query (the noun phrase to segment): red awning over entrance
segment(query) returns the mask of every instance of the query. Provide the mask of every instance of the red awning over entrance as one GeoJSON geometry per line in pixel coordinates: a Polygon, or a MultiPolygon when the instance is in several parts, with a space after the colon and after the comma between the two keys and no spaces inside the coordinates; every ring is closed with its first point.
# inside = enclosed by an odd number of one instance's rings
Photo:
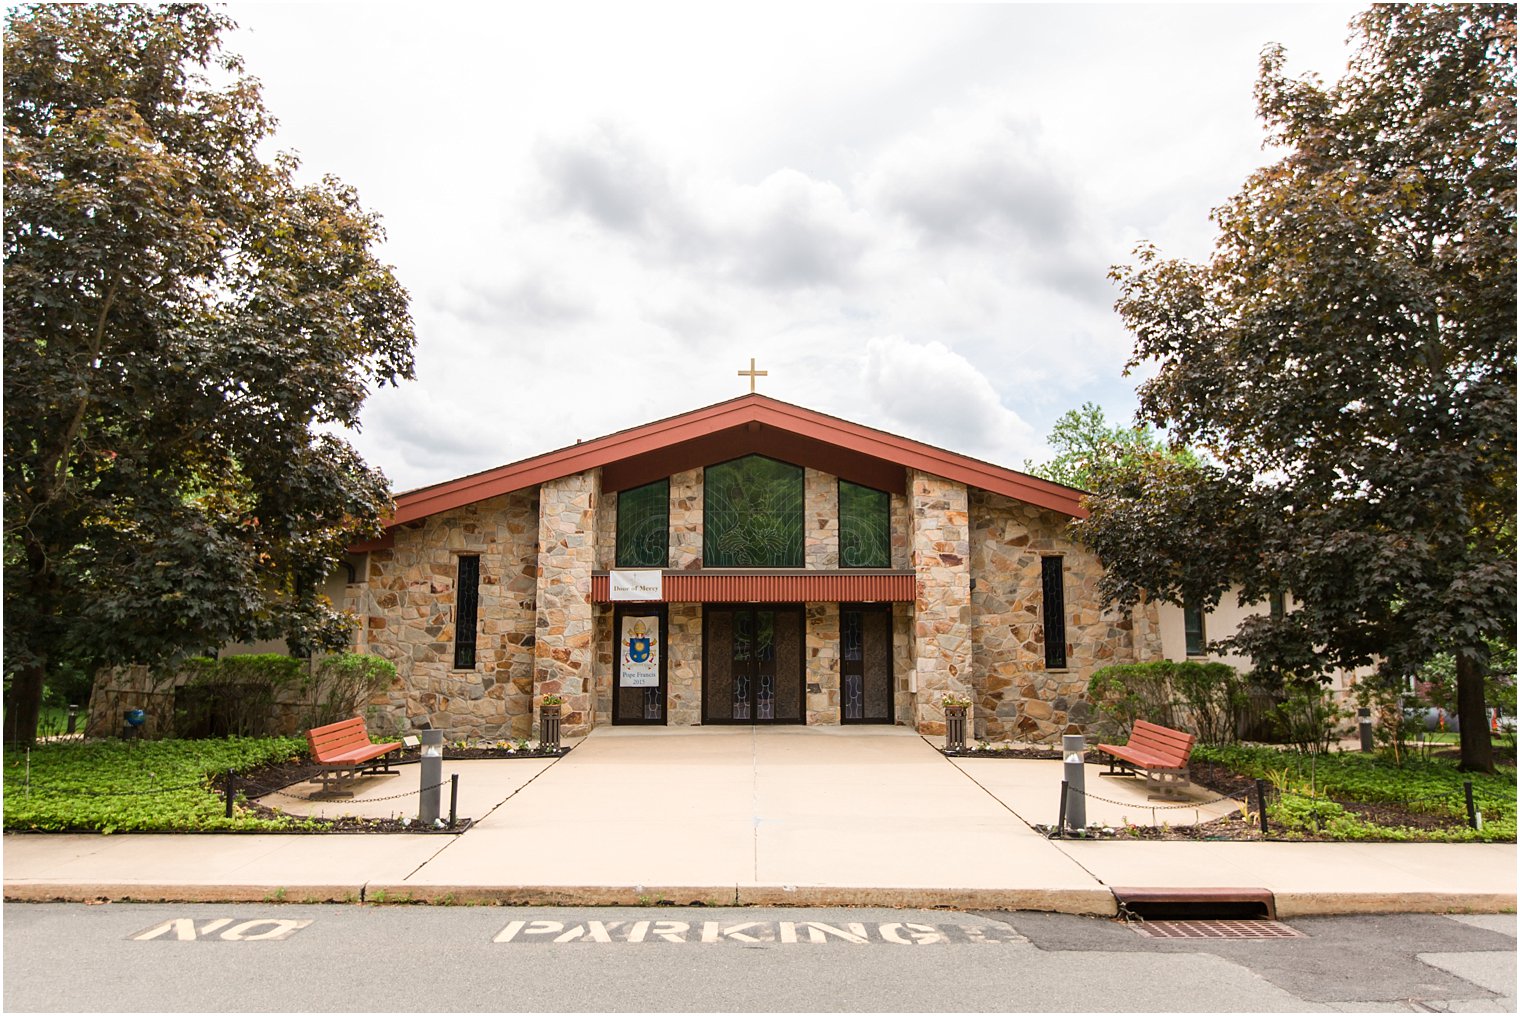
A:
{"type": "MultiPolygon", "coordinates": [[[[662,574],[662,602],[739,603],[867,602],[911,602],[915,599],[916,577],[912,571],[710,570],[694,572],[666,570],[662,574]]],[[[592,603],[610,603],[610,579],[605,571],[592,576],[592,603]]]]}

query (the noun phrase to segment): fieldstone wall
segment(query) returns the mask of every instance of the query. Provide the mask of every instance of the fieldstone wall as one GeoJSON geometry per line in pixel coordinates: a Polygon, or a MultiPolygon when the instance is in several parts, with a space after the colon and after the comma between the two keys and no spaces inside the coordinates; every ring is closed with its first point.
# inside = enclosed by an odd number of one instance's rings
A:
{"type": "Polygon", "coordinates": [[[614,627],[614,605],[608,604],[593,604],[593,725],[612,723],[612,707],[615,672],[616,635],[614,627]]]}
{"type": "Polygon", "coordinates": [[[599,570],[608,570],[616,567],[616,529],[618,498],[618,492],[602,493],[597,500],[595,515],[595,567],[599,570]]]}
{"type": "Polygon", "coordinates": [[[808,725],[832,725],[841,723],[840,686],[840,619],[839,604],[832,602],[813,602],[805,605],[805,697],[806,721],[808,725]]]}
{"type": "MultiPolygon", "coordinates": [[[[1159,658],[1159,636],[1135,638],[1135,623],[1118,611],[1103,612],[1097,583],[1103,572],[1095,556],[1067,537],[1068,517],[977,489],[970,498],[971,561],[976,590],[971,594],[974,665],[974,735],[979,738],[1055,742],[1063,733],[1082,733],[1093,715],[1085,690],[1093,669],[1113,663],[1159,658]],[[1067,645],[1067,668],[1046,669],[1041,557],[1061,555],[1063,564],[1067,645]]],[[[1146,609],[1136,608],[1143,625],[1146,609]]]]}
{"type": "Polygon", "coordinates": [[[355,598],[367,607],[356,643],[394,662],[398,681],[375,705],[391,717],[399,730],[441,728],[450,737],[488,737],[527,736],[531,722],[538,523],[536,491],[519,491],[444,512],[395,529],[393,547],[368,553],[367,592],[355,598]],[[452,669],[458,557],[471,554],[480,555],[480,576],[476,666],[468,670],[452,669]]]}
{"type": "Polygon", "coordinates": [[[971,579],[968,521],[968,491],[966,485],[915,470],[910,475],[909,501],[913,567],[917,573],[913,652],[917,681],[914,709],[915,726],[922,734],[935,735],[944,734],[943,695],[967,696],[971,690],[973,655],[970,609],[971,579]]]}
{"type": "Polygon", "coordinates": [[[703,546],[703,470],[699,468],[673,474],[670,478],[670,565],[671,569],[694,570],[702,568],[703,546]]]}
{"type": "Polygon", "coordinates": [[[590,599],[592,573],[595,563],[596,507],[599,492],[600,470],[592,470],[546,482],[540,486],[539,536],[540,555],[537,580],[535,664],[533,701],[536,707],[544,695],[555,694],[562,698],[562,733],[567,736],[585,735],[593,726],[593,619],[590,599]]]}
{"type": "Polygon", "coordinates": [[[909,691],[913,664],[914,619],[912,604],[894,602],[892,606],[894,703],[895,723],[905,725],[914,725],[914,697],[909,691]]]}
{"type": "Polygon", "coordinates": [[[804,568],[833,570],[839,568],[839,524],[838,479],[832,475],[810,468],[804,468],[804,568]]]}
{"type": "Polygon", "coordinates": [[[902,493],[892,492],[890,496],[891,556],[891,568],[899,570],[905,570],[912,567],[912,536],[911,515],[908,497],[902,493]]]}
{"type": "Polygon", "coordinates": [[[695,726],[701,723],[702,630],[703,624],[702,605],[694,603],[670,603],[668,607],[667,630],[667,724],[677,726],[695,726]]]}

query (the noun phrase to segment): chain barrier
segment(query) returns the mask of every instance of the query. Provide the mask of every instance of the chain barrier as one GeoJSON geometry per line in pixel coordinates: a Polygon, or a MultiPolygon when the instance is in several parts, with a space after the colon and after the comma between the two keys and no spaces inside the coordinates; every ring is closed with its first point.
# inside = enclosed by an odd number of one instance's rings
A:
{"type": "Polygon", "coordinates": [[[1153,805],[1148,802],[1122,801],[1113,800],[1089,793],[1082,789],[1068,786],[1068,791],[1088,799],[1122,807],[1140,807],[1151,811],[1197,809],[1226,801],[1240,803],[1235,795],[1226,795],[1203,801],[1182,803],[1171,805],[1153,805]]]}
{"type": "MultiPolygon", "coordinates": [[[[305,796],[286,793],[281,789],[262,789],[244,785],[239,782],[238,789],[244,790],[246,796],[260,798],[268,796],[280,797],[291,800],[324,803],[332,802],[333,798],[320,796],[305,796]]],[[[448,785],[449,780],[444,780],[432,785],[401,793],[379,797],[367,797],[355,802],[367,804],[399,799],[412,796],[448,785]]]]}

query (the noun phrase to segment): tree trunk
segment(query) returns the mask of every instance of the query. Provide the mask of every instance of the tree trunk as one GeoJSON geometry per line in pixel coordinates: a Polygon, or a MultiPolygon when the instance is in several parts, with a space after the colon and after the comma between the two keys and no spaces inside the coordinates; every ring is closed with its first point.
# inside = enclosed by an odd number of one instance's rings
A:
{"type": "Polygon", "coordinates": [[[3,732],[4,743],[11,745],[29,745],[35,742],[43,690],[45,666],[40,663],[14,672],[10,687],[5,694],[5,706],[3,732]]]}
{"type": "Polygon", "coordinates": [[[1483,685],[1485,661],[1479,653],[1467,650],[1456,653],[1457,695],[1457,713],[1460,724],[1460,770],[1493,773],[1495,766],[1483,685]]]}

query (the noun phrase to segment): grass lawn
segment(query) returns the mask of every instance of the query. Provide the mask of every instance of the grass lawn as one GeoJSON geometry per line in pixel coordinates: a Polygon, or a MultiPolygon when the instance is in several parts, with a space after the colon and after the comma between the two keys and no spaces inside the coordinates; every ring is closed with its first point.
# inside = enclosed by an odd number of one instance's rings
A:
{"type": "Polygon", "coordinates": [[[241,771],[302,756],[308,748],[304,737],[144,741],[101,740],[42,742],[27,752],[7,747],[4,753],[4,829],[12,831],[26,830],[116,832],[231,830],[262,830],[300,827],[302,820],[287,815],[264,819],[236,806],[233,819],[225,818],[225,805],[219,789],[220,777],[229,770],[241,771]]]}
{"type": "Polygon", "coordinates": [[[1195,747],[1193,763],[1212,763],[1249,777],[1268,780],[1277,795],[1267,806],[1274,837],[1315,832],[1320,836],[1351,840],[1416,840],[1512,842],[1516,839],[1516,768],[1512,765],[1500,766],[1494,775],[1459,772],[1454,761],[1436,758],[1407,758],[1400,767],[1382,753],[1336,752],[1312,757],[1292,749],[1238,745],[1195,747]],[[1383,805],[1456,820],[1442,828],[1428,828],[1387,824],[1357,814],[1348,804],[1383,805]],[[1483,818],[1483,828],[1475,831],[1464,824],[1467,816],[1463,786],[1465,779],[1473,782],[1475,803],[1483,818]]]}

